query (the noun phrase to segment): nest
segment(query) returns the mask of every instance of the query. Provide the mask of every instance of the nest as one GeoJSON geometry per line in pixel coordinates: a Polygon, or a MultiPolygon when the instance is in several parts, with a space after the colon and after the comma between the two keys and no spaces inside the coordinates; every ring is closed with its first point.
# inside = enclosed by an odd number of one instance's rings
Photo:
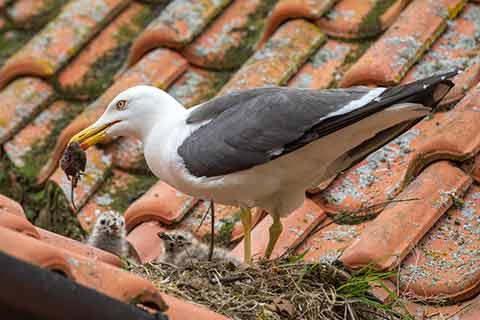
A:
{"type": "Polygon", "coordinates": [[[321,263],[307,263],[300,259],[286,258],[272,261],[261,261],[251,266],[236,267],[228,263],[206,262],[187,263],[183,268],[161,263],[151,263],[143,265],[130,265],[131,271],[149,279],[162,291],[192,302],[205,306],[214,311],[236,320],[269,319],[369,320],[380,319],[408,319],[397,312],[398,307],[384,304],[371,294],[371,285],[391,276],[389,273],[377,273],[367,270],[351,274],[338,266],[321,263]]]}

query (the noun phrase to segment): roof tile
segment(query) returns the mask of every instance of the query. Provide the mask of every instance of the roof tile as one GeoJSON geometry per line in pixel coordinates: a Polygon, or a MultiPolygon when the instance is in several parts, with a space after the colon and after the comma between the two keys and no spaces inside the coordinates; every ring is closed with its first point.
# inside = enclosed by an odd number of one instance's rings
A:
{"type": "MultiPolygon", "coordinates": [[[[74,199],[77,209],[82,207],[104,181],[111,165],[111,159],[103,150],[93,147],[86,151],[88,159],[85,174],[79,181],[73,192],[74,194],[74,199]]],[[[58,187],[64,195],[64,201],[66,201],[66,207],[71,209],[73,213],[77,211],[72,205],[71,198],[71,183],[62,170],[59,167],[50,178],[49,183],[58,187]]]]}
{"type": "Polygon", "coordinates": [[[324,46],[322,47],[314,54],[308,60],[288,83],[289,86],[312,89],[320,89],[327,88],[335,84],[342,76],[346,61],[350,57],[355,56],[358,49],[358,45],[351,43],[343,42],[335,40],[328,40],[324,46]]]}
{"type": "Polygon", "coordinates": [[[480,115],[477,111],[476,102],[480,93],[480,86],[476,86],[453,110],[446,112],[438,112],[430,119],[424,120],[405,133],[349,169],[341,175],[325,190],[313,198],[328,211],[355,211],[363,207],[380,203],[393,198],[403,189],[404,185],[428,163],[439,158],[456,159],[460,160],[473,157],[480,150],[480,136],[477,129],[477,124],[480,119],[480,115]]]}
{"type": "Polygon", "coordinates": [[[15,201],[5,196],[0,194],[0,210],[5,212],[5,211],[15,215],[17,215],[21,217],[25,217],[25,214],[23,209],[21,205],[15,201]]]}
{"type": "Polygon", "coordinates": [[[434,44],[421,60],[411,68],[401,82],[406,83],[421,79],[431,75],[449,71],[456,69],[466,69],[464,72],[456,76],[453,80],[456,85],[446,98],[443,103],[448,103],[458,100],[473,86],[480,80],[480,71],[479,60],[471,57],[480,49],[480,43],[475,35],[480,32],[480,25],[478,18],[480,15],[480,6],[471,4],[468,4],[458,18],[449,23],[447,29],[434,44]]]}
{"type": "Polygon", "coordinates": [[[99,29],[128,4],[128,0],[74,0],[69,3],[63,8],[61,13],[21,49],[10,58],[6,62],[0,70],[0,87],[4,87],[10,80],[21,75],[35,75],[45,77],[51,76],[71,58],[99,29]]]}
{"type": "Polygon", "coordinates": [[[121,64],[125,61],[129,46],[134,38],[142,29],[148,20],[150,9],[143,4],[133,3],[119,15],[90,42],[60,74],[58,78],[58,82],[63,90],[67,90],[70,95],[77,96],[87,95],[89,97],[94,97],[105,90],[111,84],[114,72],[120,68],[121,64]]]}
{"type": "Polygon", "coordinates": [[[39,239],[40,235],[35,228],[24,216],[20,216],[0,209],[0,226],[26,235],[35,238],[39,239]]]}
{"type": "Polygon", "coordinates": [[[248,58],[251,55],[263,29],[264,21],[275,1],[255,0],[236,0],[227,8],[223,12],[220,16],[213,21],[205,31],[190,44],[183,49],[182,52],[189,62],[201,67],[210,68],[218,70],[233,69],[240,67],[248,58]]]}
{"type": "Polygon", "coordinates": [[[27,77],[15,80],[0,92],[0,99],[2,103],[0,107],[0,144],[4,143],[8,140],[45,106],[54,95],[53,89],[46,83],[41,80],[34,78],[27,77]]]}
{"type": "Polygon", "coordinates": [[[157,234],[166,230],[156,221],[148,221],[140,224],[130,231],[128,235],[127,239],[133,249],[133,252],[136,257],[142,264],[154,261],[162,255],[164,250],[163,245],[163,241],[159,238],[157,234]]]}
{"type": "Polygon", "coordinates": [[[54,246],[45,242],[30,238],[4,228],[0,227],[0,249],[6,253],[14,256],[20,259],[50,270],[58,270],[80,284],[87,286],[118,300],[128,303],[136,302],[143,303],[149,302],[158,306],[159,311],[165,309],[165,304],[162,298],[153,285],[148,281],[122,269],[94,260],[54,246]]]}
{"type": "Polygon", "coordinates": [[[186,61],[176,52],[166,49],[157,49],[149,53],[137,64],[123,73],[113,85],[102,94],[98,99],[86,108],[84,112],[77,117],[63,130],[57,140],[56,145],[51,158],[48,163],[44,166],[38,180],[43,183],[53,172],[57,168],[61,155],[69,140],[74,134],[85,128],[95,122],[98,117],[103,113],[106,107],[115,96],[122,91],[132,86],[140,84],[148,84],[165,89],[180,75],[184,72],[187,67],[186,61]]]}
{"type": "Polygon", "coordinates": [[[91,197],[83,208],[79,212],[77,217],[83,229],[89,232],[94,224],[98,215],[105,211],[112,210],[122,214],[132,202],[150,187],[157,178],[138,175],[133,175],[117,170],[113,170],[112,176],[107,179],[96,193],[91,197]]]}
{"type": "Polygon", "coordinates": [[[306,253],[304,258],[306,261],[330,263],[340,258],[344,250],[359,237],[364,228],[370,223],[366,222],[357,224],[338,224],[330,219],[326,219],[318,228],[317,231],[312,234],[300,245],[296,251],[297,254],[301,254],[306,253]]]}
{"type": "Polygon", "coordinates": [[[342,0],[325,16],[318,19],[316,23],[321,27],[324,32],[330,35],[343,38],[354,39],[377,35],[391,25],[402,11],[404,7],[408,4],[409,0],[400,0],[388,1],[378,0],[368,1],[342,0]]]}
{"type": "Polygon", "coordinates": [[[451,208],[426,235],[406,259],[401,268],[400,284],[403,290],[425,298],[434,297],[442,297],[451,300],[463,300],[477,293],[480,279],[479,257],[476,253],[479,246],[480,222],[477,217],[480,210],[480,187],[473,185],[468,192],[462,202],[451,208]]]}
{"type": "Polygon", "coordinates": [[[230,80],[222,89],[219,94],[223,95],[233,91],[250,88],[272,85],[281,85],[286,83],[289,79],[318,47],[325,41],[325,37],[316,26],[304,20],[299,19],[290,21],[281,26],[263,47],[254,54],[230,80]]]}
{"type": "Polygon", "coordinates": [[[480,154],[479,154],[475,157],[473,170],[471,173],[473,179],[478,183],[480,183],[480,154]]]}
{"type": "Polygon", "coordinates": [[[195,315],[195,320],[228,320],[228,318],[205,308],[179,299],[168,295],[163,295],[165,301],[169,307],[165,313],[168,315],[171,320],[181,320],[185,319],[185,315],[195,315]]]}
{"type": "Polygon", "coordinates": [[[81,104],[59,100],[52,104],[42,112],[31,122],[17,134],[8,142],[4,146],[5,152],[22,175],[29,177],[36,177],[42,165],[47,161],[55,142],[56,137],[61,129],[78,114],[83,107],[81,104]]]}
{"type": "Polygon", "coordinates": [[[264,44],[268,39],[277,29],[281,24],[290,19],[295,18],[317,19],[321,17],[325,12],[331,8],[334,3],[339,0],[281,0],[278,1],[268,17],[261,40],[259,42],[260,45],[264,44]]]}
{"type": "Polygon", "coordinates": [[[41,228],[36,228],[36,229],[40,236],[42,241],[51,245],[79,255],[81,255],[94,260],[98,260],[109,264],[114,266],[121,267],[122,263],[121,259],[117,256],[108,252],[96,248],[71,239],[67,237],[45,230],[41,228]]]}
{"type": "Polygon", "coordinates": [[[142,222],[154,220],[167,224],[171,224],[179,221],[197,204],[199,200],[181,193],[165,183],[160,181],[153,186],[149,191],[131,205],[130,206],[125,213],[125,217],[127,230],[130,230],[142,222]]]}
{"type": "Polygon", "coordinates": [[[347,73],[340,84],[344,87],[361,84],[388,85],[398,83],[409,69],[430,46],[446,27],[448,19],[456,16],[466,2],[462,0],[441,0],[437,1],[415,0],[406,8],[395,22],[378,41],[376,41],[347,73]],[[390,54],[384,55],[384,51],[390,54]]]}
{"type": "MultiPolygon", "coordinates": [[[[314,228],[326,218],[325,212],[312,201],[307,198],[303,205],[282,220],[283,230],[272,253],[272,258],[278,257],[284,254],[288,249],[293,248],[300,244],[310,233],[314,228]]],[[[252,231],[252,239],[256,239],[252,243],[252,257],[260,258],[264,256],[268,242],[269,236],[269,228],[274,220],[268,214],[252,231]]],[[[243,240],[233,249],[232,254],[240,258],[243,258],[244,246],[243,240]]]]}
{"type": "Polygon", "coordinates": [[[134,42],[132,46],[128,61],[130,66],[137,62],[145,53],[152,49],[163,46],[177,48],[184,46],[193,40],[195,36],[199,35],[209,22],[229,4],[232,0],[207,0],[203,1],[187,0],[172,0],[169,4],[161,13],[140,35],[134,42]]]}
{"type": "Polygon", "coordinates": [[[399,202],[391,204],[371,223],[364,229],[359,239],[347,248],[343,254],[342,261],[351,267],[370,265],[380,270],[389,269],[397,265],[403,259],[440,217],[452,205],[454,197],[460,197],[471,184],[471,178],[458,169],[447,162],[441,161],[433,164],[426,168],[396,199],[412,199],[411,201],[399,202]]]}
{"type": "Polygon", "coordinates": [[[12,5],[7,8],[6,12],[10,19],[17,25],[25,27],[25,24],[30,24],[32,20],[35,20],[49,15],[51,11],[55,11],[55,7],[59,7],[64,1],[60,0],[16,0],[12,5]]]}

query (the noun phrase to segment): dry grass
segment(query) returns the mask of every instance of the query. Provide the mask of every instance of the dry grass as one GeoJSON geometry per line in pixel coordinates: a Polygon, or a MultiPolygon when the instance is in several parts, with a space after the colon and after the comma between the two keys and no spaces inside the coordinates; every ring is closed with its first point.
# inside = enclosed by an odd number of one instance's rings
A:
{"type": "Polygon", "coordinates": [[[211,262],[202,262],[188,263],[182,268],[160,263],[151,263],[144,265],[129,264],[130,270],[151,280],[160,290],[177,296],[183,299],[207,306],[210,309],[234,319],[296,319],[349,320],[399,319],[411,319],[407,316],[403,316],[395,310],[399,310],[398,306],[384,305],[370,293],[373,285],[381,285],[382,280],[392,276],[392,273],[378,273],[367,269],[351,274],[347,272],[340,266],[317,263],[305,263],[300,256],[271,261],[260,261],[255,265],[237,268],[230,264],[222,264],[211,262]]]}

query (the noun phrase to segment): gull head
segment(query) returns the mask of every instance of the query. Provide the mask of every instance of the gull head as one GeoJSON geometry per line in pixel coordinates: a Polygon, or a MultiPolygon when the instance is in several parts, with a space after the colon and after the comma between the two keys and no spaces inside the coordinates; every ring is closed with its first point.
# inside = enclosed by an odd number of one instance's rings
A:
{"type": "Polygon", "coordinates": [[[138,85],[130,88],[118,94],[109,104],[101,117],[93,124],[79,132],[71,138],[69,144],[73,142],[79,143],[81,148],[85,150],[91,146],[109,139],[124,136],[130,136],[141,139],[147,136],[149,132],[155,125],[170,121],[184,111],[183,106],[167,93],[162,90],[152,86],[142,85],[138,85]]]}

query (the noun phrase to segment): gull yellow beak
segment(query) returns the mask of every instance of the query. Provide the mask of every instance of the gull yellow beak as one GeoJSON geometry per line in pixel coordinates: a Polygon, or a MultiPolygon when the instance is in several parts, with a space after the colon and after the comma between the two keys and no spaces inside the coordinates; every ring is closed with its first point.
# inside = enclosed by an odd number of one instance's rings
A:
{"type": "Polygon", "coordinates": [[[106,130],[111,126],[119,121],[114,122],[110,123],[100,126],[91,126],[84,129],[75,135],[71,138],[68,144],[69,146],[73,142],[77,142],[83,150],[85,150],[94,145],[103,142],[107,137],[106,130]]]}

